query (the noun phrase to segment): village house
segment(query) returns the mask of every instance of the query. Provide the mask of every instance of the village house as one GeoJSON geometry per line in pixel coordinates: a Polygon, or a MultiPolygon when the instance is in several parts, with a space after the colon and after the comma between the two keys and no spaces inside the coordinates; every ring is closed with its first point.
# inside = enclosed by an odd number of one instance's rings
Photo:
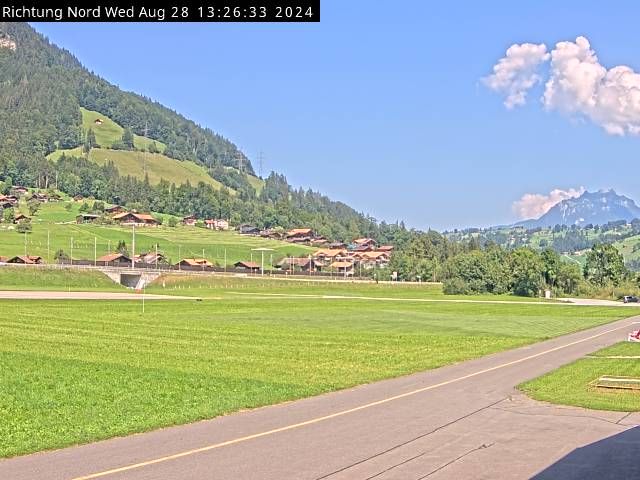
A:
{"type": "Polygon", "coordinates": [[[299,270],[305,272],[317,272],[321,271],[321,264],[312,258],[304,257],[285,257],[275,265],[275,267],[285,271],[292,270],[299,270]]]}
{"type": "Polygon", "coordinates": [[[330,264],[331,269],[340,274],[347,276],[352,276],[354,273],[354,263],[347,261],[337,261],[330,264]]]}
{"type": "Polygon", "coordinates": [[[16,196],[12,195],[0,195],[0,203],[6,203],[11,204],[8,206],[14,206],[18,204],[18,199],[16,196]]]}
{"type": "Polygon", "coordinates": [[[376,251],[387,252],[390,254],[394,250],[394,246],[390,245],[380,245],[376,250],[376,251]]]}
{"type": "Polygon", "coordinates": [[[2,209],[6,209],[13,208],[14,204],[13,204],[7,200],[0,199],[0,208],[2,209]]]}
{"type": "Polygon", "coordinates": [[[297,229],[292,229],[287,232],[285,237],[286,241],[294,243],[301,243],[310,242],[315,236],[313,230],[309,228],[295,228],[297,229]]]}
{"type": "Polygon", "coordinates": [[[104,212],[109,215],[113,215],[126,212],[126,210],[123,206],[116,205],[109,207],[105,208],[104,212]]]}
{"type": "Polygon", "coordinates": [[[94,122],[95,125],[99,126],[103,124],[103,120],[100,118],[96,118],[94,122]]]}
{"type": "Polygon", "coordinates": [[[139,263],[149,265],[165,264],[166,260],[165,256],[161,253],[149,252],[151,253],[142,253],[134,257],[136,263],[139,263]]]}
{"type": "Polygon", "coordinates": [[[183,225],[188,226],[195,226],[197,221],[197,219],[195,215],[189,215],[184,217],[183,216],[182,223],[183,225]]]}
{"type": "Polygon", "coordinates": [[[154,217],[149,214],[141,214],[130,212],[124,212],[113,216],[114,221],[118,222],[120,225],[129,226],[133,225],[138,226],[156,226],[160,224],[154,217]]]}
{"type": "Polygon", "coordinates": [[[11,190],[12,194],[16,196],[18,196],[25,195],[27,192],[28,194],[28,189],[26,187],[22,186],[13,186],[11,190]]]}
{"type": "Polygon", "coordinates": [[[346,259],[348,254],[347,250],[338,248],[339,249],[320,249],[313,253],[312,256],[315,260],[322,262],[332,262],[346,259]]]}
{"type": "Polygon", "coordinates": [[[30,218],[27,216],[21,213],[19,213],[15,215],[13,224],[17,224],[24,221],[30,221],[30,218]]]}
{"type": "Polygon", "coordinates": [[[370,248],[371,250],[375,250],[377,243],[374,239],[370,238],[358,238],[353,241],[354,249],[354,250],[360,247],[364,247],[366,246],[370,248]]]}
{"type": "Polygon", "coordinates": [[[384,267],[388,264],[389,260],[389,255],[387,252],[375,251],[373,252],[365,252],[360,254],[360,261],[363,266],[368,268],[372,268],[376,266],[384,267]]]}
{"type": "Polygon", "coordinates": [[[332,242],[325,246],[329,249],[346,249],[347,247],[347,245],[343,242],[332,242]]]}
{"type": "Polygon", "coordinates": [[[194,269],[199,268],[203,269],[212,267],[215,265],[206,259],[202,258],[185,258],[180,261],[175,265],[181,268],[194,269]]]}
{"type": "Polygon", "coordinates": [[[103,265],[108,266],[122,267],[125,266],[132,266],[131,258],[121,253],[117,252],[102,256],[97,258],[97,262],[103,265]]]}
{"type": "Polygon", "coordinates": [[[41,256],[26,255],[14,256],[16,257],[7,258],[4,263],[13,264],[20,264],[31,265],[42,264],[43,260],[41,256]]]}
{"type": "Polygon", "coordinates": [[[229,224],[227,220],[221,219],[206,219],[205,222],[205,227],[212,230],[219,230],[224,231],[229,230],[229,224]]]}
{"type": "Polygon", "coordinates": [[[82,195],[78,194],[73,197],[73,201],[78,202],[80,202],[84,200],[84,197],[82,195]]]}
{"type": "Polygon", "coordinates": [[[79,224],[92,223],[96,221],[100,218],[100,215],[83,213],[76,216],[76,223],[79,224]]]}
{"type": "Polygon", "coordinates": [[[238,229],[239,233],[245,235],[257,235],[260,233],[260,229],[252,225],[247,224],[243,224],[238,227],[238,229]]]}
{"type": "Polygon", "coordinates": [[[239,261],[233,264],[236,269],[248,271],[252,273],[257,273],[260,269],[260,265],[254,262],[244,261],[239,261]]]}

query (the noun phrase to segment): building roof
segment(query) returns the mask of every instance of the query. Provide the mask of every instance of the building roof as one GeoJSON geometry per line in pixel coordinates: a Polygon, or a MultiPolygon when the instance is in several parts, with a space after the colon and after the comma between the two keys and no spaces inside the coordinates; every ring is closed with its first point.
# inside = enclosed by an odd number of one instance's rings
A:
{"type": "Polygon", "coordinates": [[[130,263],[131,259],[121,253],[111,253],[98,258],[97,257],[97,261],[102,262],[112,262],[118,260],[124,260],[130,263]]]}
{"type": "Polygon", "coordinates": [[[213,264],[206,259],[202,258],[184,258],[186,259],[182,259],[179,263],[184,264],[186,264],[190,266],[200,266],[198,267],[207,266],[213,266],[213,264]]]}
{"type": "Polygon", "coordinates": [[[389,253],[385,251],[374,251],[370,252],[364,252],[360,255],[363,257],[374,259],[384,256],[384,257],[388,257],[389,253]]]}
{"type": "Polygon", "coordinates": [[[150,221],[157,222],[157,221],[152,215],[148,214],[142,214],[130,212],[123,212],[118,214],[114,215],[114,220],[119,220],[128,216],[132,216],[140,220],[145,221],[150,221]]]}
{"type": "Polygon", "coordinates": [[[374,239],[370,238],[359,238],[352,241],[356,244],[357,244],[376,243],[374,239]]]}
{"type": "Polygon", "coordinates": [[[239,261],[234,264],[234,266],[240,266],[249,269],[259,269],[260,265],[254,262],[243,261],[239,261]]]}
{"type": "Polygon", "coordinates": [[[287,232],[288,237],[289,236],[298,235],[309,235],[313,233],[313,230],[310,228],[295,228],[297,229],[292,229],[287,232]]]}
{"type": "Polygon", "coordinates": [[[327,248],[329,249],[320,249],[315,252],[314,252],[313,256],[325,256],[330,257],[343,256],[347,253],[345,249],[333,249],[327,248]]]}
{"type": "Polygon", "coordinates": [[[330,264],[331,268],[349,268],[353,267],[353,263],[346,261],[337,261],[330,264]]]}
{"type": "Polygon", "coordinates": [[[392,245],[382,245],[377,248],[378,251],[385,251],[389,252],[393,250],[394,248],[394,246],[392,245]]]}
{"type": "Polygon", "coordinates": [[[43,259],[39,256],[27,255],[22,255],[18,256],[12,257],[7,260],[8,263],[14,263],[14,261],[18,259],[22,261],[22,263],[29,264],[36,264],[43,259]]]}

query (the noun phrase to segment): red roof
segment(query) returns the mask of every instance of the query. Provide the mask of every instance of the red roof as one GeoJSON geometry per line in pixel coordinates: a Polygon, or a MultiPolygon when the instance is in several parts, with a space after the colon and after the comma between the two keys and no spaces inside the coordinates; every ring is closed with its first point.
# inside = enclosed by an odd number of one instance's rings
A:
{"type": "Polygon", "coordinates": [[[112,253],[103,256],[99,258],[97,258],[97,261],[102,262],[113,262],[117,260],[123,259],[127,261],[131,260],[124,255],[125,254],[117,253],[112,253]]]}
{"type": "Polygon", "coordinates": [[[260,265],[254,262],[241,261],[234,263],[234,266],[239,267],[237,266],[249,269],[259,269],[260,265]]]}

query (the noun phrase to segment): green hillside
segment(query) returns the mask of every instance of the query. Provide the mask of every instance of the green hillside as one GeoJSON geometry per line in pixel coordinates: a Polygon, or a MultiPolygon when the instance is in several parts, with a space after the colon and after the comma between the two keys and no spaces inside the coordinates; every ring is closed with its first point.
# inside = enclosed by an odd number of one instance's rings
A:
{"type": "MultiPolygon", "coordinates": [[[[82,116],[82,127],[85,132],[90,129],[94,132],[98,145],[104,148],[110,148],[116,143],[120,141],[124,132],[124,128],[112,120],[107,116],[95,111],[88,110],[84,108],[80,108],[82,116]]],[[[134,144],[136,149],[141,150],[149,150],[150,146],[155,143],[157,149],[161,154],[165,151],[166,145],[162,142],[134,134],[134,144]]]]}
{"type": "MultiPolygon", "coordinates": [[[[90,160],[101,165],[113,162],[121,176],[129,175],[141,179],[147,175],[151,184],[158,184],[163,179],[179,185],[188,182],[195,186],[201,181],[218,189],[223,186],[220,182],[212,178],[202,166],[190,161],[181,161],[170,158],[160,153],[151,153],[147,151],[151,144],[155,143],[157,150],[164,151],[166,147],[163,143],[154,141],[145,137],[134,135],[134,142],[136,151],[109,149],[113,144],[120,141],[124,132],[124,128],[112,120],[108,116],[81,108],[84,131],[93,130],[96,137],[96,141],[101,148],[93,148],[88,156],[90,160]],[[100,124],[95,123],[99,118],[100,124]]],[[[79,157],[85,156],[81,146],[73,149],[61,149],[55,151],[47,157],[55,161],[63,155],[79,157]]],[[[256,178],[257,183],[261,181],[256,178]]]]}
{"type": "MultiPolygon", "coordinates": [[[[73,241],[73,258],[93,260],[95,243],[97,256],[102,256],[113,251],[120,240],[124,240],[129,249],[131,245],[132,233],[131,228],[85,224],[80,226],[75,223],[75,218],[83,202],[66,201],[57,203],[43,204],[38,212],[32,219],[33,231],[26,235],[17,233],[12,225],[0,223],[0,256],[21,255],[25,253],[44,257],[48,263],[52,263],[55,252],[60,249],[71,255],[71,246],[73,241]]],[[[285,242],[241,235],[234,231],[222,232],[213,231],[202,228],[181,226],[173,227],[166,226],[170,216],[159,214],[155,216],[163,219],[165,226],[136,229],[136,252],[153,251],[157,243],[159,250],[176,263],[179,258],[202,257],[204,252],[204,257],[223,266],[226,251],[228,266],[239,260],[258,260],[258,253],[251,250],[260,247],[274,249],[269,253],[275,260],[289,255],[298,256],[306,254],[314,250],[309,247],[296,245],[285,242]]],[[[27,209],[22,205],[22,213],[28,213],[27,209]]]]}

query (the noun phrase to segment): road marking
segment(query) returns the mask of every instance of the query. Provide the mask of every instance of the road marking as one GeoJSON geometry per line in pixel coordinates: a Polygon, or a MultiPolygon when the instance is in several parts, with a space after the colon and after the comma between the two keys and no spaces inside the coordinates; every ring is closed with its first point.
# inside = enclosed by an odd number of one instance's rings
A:
{"type": "Polygon", "coordinates": [[[311,425],[353,413],[395,401],[458,382],[536,358],[562,349],[588,341],[616,331],[629,328],[629,323],[625,325],[612,329],[534,354],[515,360],[436,384],[428,386],[355,407],[305,421],[258,433],[170,455],[142,462],[74,478],[70,480],[90,480],[145,467],[205,452],[267,436],[311,425]]]}

